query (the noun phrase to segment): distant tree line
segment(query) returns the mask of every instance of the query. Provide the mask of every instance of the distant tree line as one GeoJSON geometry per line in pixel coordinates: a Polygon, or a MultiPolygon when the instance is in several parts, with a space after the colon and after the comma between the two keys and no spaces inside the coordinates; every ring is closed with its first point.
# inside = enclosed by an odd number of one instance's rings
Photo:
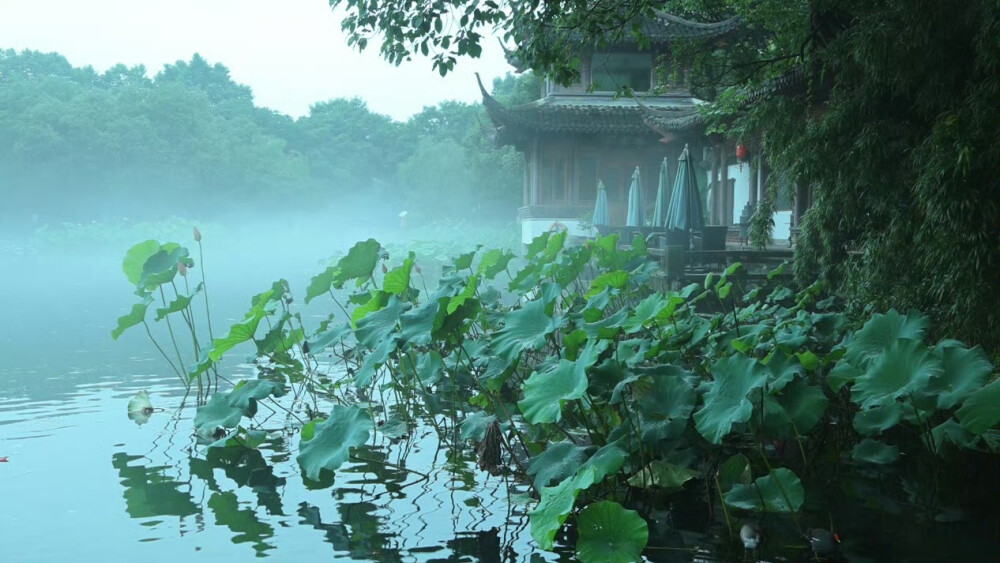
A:
{"type": "MultiPolygon", "coordinates": [[[[0,179],[4,200],[0,215],[5,222],[156,217],[177,214],[204,217],[238,209],[310,208],[346,202],[382,205],[387,201],[412,212],[469,215],[481,209],[513,211],[520,199],[523,161],[511,148],[495,149],[485,124],[489,123],[480,105],[450,101],[426,108],[403,123],[371,111],[362,98],[337,99],[315,104],[308,115],[298,119],[254,105],[251,88],[234,82],[223,64],[210,64],[196,53],[190,61],[168,65],[150,79],[144,67],[117,65],[100,74],[91,67],[76,68],[58,53],[0,51],[0,179]]],[[[523,103],[538,97],[538,79],[530,74],[495,80],[494,94],[509,103],[523,103]]]]}

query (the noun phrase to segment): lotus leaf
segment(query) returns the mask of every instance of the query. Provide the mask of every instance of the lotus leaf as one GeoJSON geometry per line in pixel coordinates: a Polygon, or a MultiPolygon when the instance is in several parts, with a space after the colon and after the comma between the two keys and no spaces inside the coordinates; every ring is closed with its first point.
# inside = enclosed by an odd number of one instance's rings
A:
{"type": "Polygon", "coordinates": [[[554,544],[554,537],[572,510],[579,492],[588,488],[595,482],[595,473],[593,467],[579,472],[575,475],[566,478],[556,486],[543,488],[541,492],[541,498],[537,506],[529,514],[531,536],[543,550],[551,550],[554,544]]]}
{"type": "Polygon", "coordinates": [[[855,334],[854,338],[847,346],[847,359],[853,364],[860,367],[865,366],[868,362],[877,357],[887,348],[901,338],[922,341],[928,321],[927,317],[913,311],[904,316],[900,315],[894,308],[885,314],[876,314],[855,334]]]}
{"type": "Polygon", "coordinates": [[[547,335],[565,325],[566,321],[564,317],[552,318],[545,313],[546,303],[541,300],[534,300],[527,303],[521,308],[504,315],[504,327],[493,335],[492,344],[496,353],[507,360],[512,361],[524,350],[542,348],[545,344],[547,335]]]}
{"type": "Polygon", "coordinates": [[[720,466],[717,475],[719,489],[725,491],[730,490],[735,484],[750,485],[752,478],[750,463],[747,457],[742,454],[735,454],[729,458],[720,466]]]}
{"type": "Polygon", "coordinates": [[[725,503],[736,508],[755,511],[772,512],[794,512],[800,509],[804,501],[804,489],[801,482],[794,472],[785,468],[775,468],[769,474],[757,479],[750,485],[736,484],[724,497],[725,503]]]}
{"type": "Polygon", "coordinates": [[[563,359],[550,369],[534,372],[523,385],[524,398],[518,404],[526,420],[534,424],[560,421],[563,402],[583,398],[588,385],[586,369],[593,365],[602,351],[607,345],[606,341],[600,343],[590,342],[580,353],[580,357],[574,362],[563,359]]]}
{"type": "Polygon", "coordinates": [[[584,563],[629,563],[642,560],[641,555],[648,541],[649,534],[647,524],[635,511],[625,509],[616,502],[602,501],[590,505],[583,509],[577,518],[577,525],[579,536],[576,547],[579,560],[584,563]]]}
{"type": "Polygon", "coordinates": [[[548,446],[542,453],[532,458],[527,469],[528,476],[532,478],[536,489],[540,490],[541,488],[549,485],[552,481],[561,481],[567,477],[576,474],[586,456],[586,448],[577,445],[569,441],[562,441],[548,446]]]}
{"type": "Polygon", "coordinates": [[[661,460],[654,460],[628,479],[628,484],[633,487],[644,488],[658,487],[670,491],[680,490],[686,482],[699,475],[697,471],[681,466],[665,462],[661,460]]]}
{"type": "Polygon", "coordinates": [[[939,344],[936,352],[940,357],[943,370],[939,376],[932,379],[926,391],[930,395],[936,398],[936,407],[940,409],[949,409],[962,403],[970,394],[983,387],[993,367],[988,358],[980,347],[969,349],[962,346],[943,346],[939,344]]]}
{"type": "MultiPolygon", "coordinates": [[[[342,288],[344,283],[352,279],[356,279],[360,282],[371,277],[381,255],[381,245],[373,239],[356,243],[338,263],[331,276],[331,285],[338,289],[342,288]]],[[[326,292],[329,288],[322,290],[326,292]]]]}
{"type": "Polygon", "coordinates": [[[938,376],[942,371],[941,361],[933,355],[921,341],[904,338],[899,338],[886,346],[884,352],[873,361],[864,375],[858,377],[851,391],[852,399],[864,408],[889,402],[926,388],[934,377],[938,376]]]}
{"type": "Polygon", "coordinates": [[[408,305],[394,295],[390,295],[385,307],[368,314],[356,322],[357,327],[355,334],[361,346],[372,348],[384,341],[389,334],[394,331],[402,313],[408,305]]]}
{"type": "Polygon", "coordinates": [[[753,405],[746,395],[764,385],[768,376],[768,370],[755,359],[740,355],[734,355],[718,361],[711,367],[714,380],[704,398],[704,405],[694,416],[697,430],[710,442],[718,445],[730,431],[733,424],[746,422],[753,413],[753,405]]]}
{"type": "Polygon", "coordinates": [[[633,314],[624,324],[624,329],[627,334],[631,334],[642,330],[646,324],[654,320],[667,305],[667,301],[662,294],[654,293],[649,296],[638,303],[635,308],[633,314]]]}
{"type": "Polygon", "coordinates": [[[118,318],[116,328],[112,330],[111,336],[116,341],[124,331],[132,327],[143,323],[148,307],[152,302],[152,297],[145,297],[142,302],[133,305],[129,313],[118,318]]]}
{"type": "Polygon", "coordinates": [[[852,451],[852,458],[857,461],[862,461],[877,464],[890,464],[896,461],[899,456],[899,448],[896,446],[891,446],[881,442],[868,438],[855,445],[852,451]]]}
{"type": "Polygon", "coordinates": [[[368,414],[357,406],[348,406],[334,405],[327,419],[314,425],[315,433],[311,439],[300,444],[300,453],[296,458],[308,478],[314,481],[319,480],[322,469],[334,471],[348,460],[350,448],[361,446],[368,440],[372,422],[368,414]]]}
{"type": "Polygon", "coordinates": [[[134,245],[127,251],[123,260],[122,269],[130,283],[139,287],[143,271],[143,266],[149,258],[160,250],[161,246],[159,242],[155,240],[147,240],[134,245]]]}
{"type": "Polygon", "coordinates": [[[955,414],[965,429],[976,435],[984,434],[987,430],[1000,423],[1000,380],[994,380],[993,382],[981,388],[969,396],[955,414]]]}
{"type": "Polygon", "coordinates": [[[586,471],[593,471],[595,483],[601,481],[608,475],[615,473],[622,467],[627,456],[626,452],[618,446],[619,442],[609,443],[600,448],[589,458],[582,464],[578,473],[586,471]]]}

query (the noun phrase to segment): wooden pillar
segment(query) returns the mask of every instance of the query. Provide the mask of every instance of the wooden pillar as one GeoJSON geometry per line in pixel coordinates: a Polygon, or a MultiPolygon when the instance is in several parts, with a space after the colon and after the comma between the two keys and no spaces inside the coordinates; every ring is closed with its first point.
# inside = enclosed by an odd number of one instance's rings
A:
{"type": "Polygon", "coordinates": [[[718,175],[719,171],[717,154],[718,150],[718,145],[712,146],[711,173],[709,184],[710,201],[708,202],[709,206],[709,224],[719,224],[716,213],[717,209],[717,202],[719,198],[719,182],[718,175]]]}
{"type": "Polygon", "coordinates": [[[718,224],[723,225],[727,225],[731,224],[732,204],[729,194],[729,183],[727,157],[728,146],[724,143],[720,146],[719,157],[719,163],[721,170],[721,185],[718,214],[719,220],[718,224]]]}
{"type": "Polygon", "coordinates": [[[802,182],[796,182],[794,193],[793,214],[792,225],[798,228],[801,224],[801,219],[808,207],[808,188],[802,182]]]}
{"type": "Polygon", "coordinates": [[[759,168],[757,164],[758,157],[751,157],[748,162],[749,170],[749,195],[748,202],[752,210],[756,208],[758,200],[758,180],[759,168]]]}

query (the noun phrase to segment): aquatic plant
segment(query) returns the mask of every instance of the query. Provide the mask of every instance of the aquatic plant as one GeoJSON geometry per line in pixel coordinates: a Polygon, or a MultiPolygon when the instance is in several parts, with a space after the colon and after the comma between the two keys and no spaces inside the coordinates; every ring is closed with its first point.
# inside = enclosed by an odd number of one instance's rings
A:
{"type": "MultiPolygon", "coordinates": [[[[263,439],[257,405],[269,402],[299,434],[297,462],[308,482],[321,486],[377,432],[399,440],[424,416],[450,448],[476,448],[481,468],[491,473],[509,471],[529,481],[537,496],[530,514],[531,535],[542,549],[552,549],[566,521],[576,522],[578,557],[584,561],[638,561],[649,537],[644,514],[671,495],[702,482],[719,499],[732,535],[730,510],[789,515],[796,527],[809,491],[820,491],[846,467],[863,476],[867,469],[897,464],[907,480],[938,479],[899,461],[900,451],[940,466],[959,451],[979,450],[997,455],[1000,388],[986,354],[954,340],[925,344],[926,318],[917,312],[876,314],[856,331],[818,283],[797,291],[781,282],[784,265],[765,275],[752,275],[740,263],[683,288],[673,286],[650,258],[641,238],[622,248],[615,234],[569,248],[565,232],[542,234],[519,257],[509,250],[478,248],[454,258],[431,291],[416,288],[414,253],[395,259],[373,238],[356,244],[340,260],[312,278],[303,302],[329,298],[338,309],[309,331],[284,279],[252,298],[250,310],[223,336],[194,347],[196,362],[180,365],[188,382],[218,371],[224,356],[239,346],[251,346],[259,376],[207,397],[195,415],[195,432],[209,447],[255,448],[263,439]]],[[[140,304],[120,320],[115,333],[145,323],[152,293],[159,293],[164,307],[157,309],[156,320],[179,314],[196,339],[190,306],[194,292],[177,293],[173,280],[178,271],[194,266],[184,247],[148,241],[130,249],[123,269],[139,290],[140,304]],[[162,294],[164,285],[173,291],[170,304],[162,294]]],[[[930,485],[926,507],[941,506],[941,489],[930,485]]]]}

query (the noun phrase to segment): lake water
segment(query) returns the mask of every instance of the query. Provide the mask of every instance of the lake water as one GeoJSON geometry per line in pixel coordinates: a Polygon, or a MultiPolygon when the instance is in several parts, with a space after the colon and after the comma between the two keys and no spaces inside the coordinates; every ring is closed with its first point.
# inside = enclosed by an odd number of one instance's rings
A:
{"type": "MultiPolygon", "coordinates": [[[[192,439],[193,406],[178,410],[183,397],[176,379],[137,330],[114,342],[108,336],[117,316],[126,312],[132,299],[115,255],[78,257],[58,260],[24,259],[0,287],[8,320],[0,330],[0,456],[9,460],[0,464],[0,561],[23,562],[197,561],[210,562],[256,557],[298,562],[308,560],[485,562],[574,560],[565,540],[555,553],[538,552],[530,538],[526,506],[510,499],[526,490],[523,485],[489,476],[476,468],[471,446],[460,458],[449,459],[431,428],[421,427],[407,440],[391,442],[379,437],[373,445],[354,452],[369,461],[352,461],[338,471],[331,487],[310,490],[286,447],[299,439],[293,434],[282,435],[282,422],[275,416],[273,438],[259,450],[230,458],[204,453],[192,439]],[[158,411],[141,427],[126,417],[126,403],[138,390],[147,390],[158,411]],[[426,479],[397,467],[405,465],[430,476],[426,479]]],[[[998,561],[996,532],[975,523],[940,523],[852,508],[849,515],[839,508],[836,517],[850,542],[844,545],[850,561],[998,561]]],[[[649,559],[655,561],[743,561],[744,551],[727,539],[720,510],[707,514],[702,492],[696,490],[651,513],[649,559]]],[[[298,296],[313,265],[271,264],[273,270],[234,261],[219,267],[215,286],[219,318],[236,319],[252,294],[265,288],[281,273],[289,277],[298,296]]],[[[787,521],[776,520],[765,558],[771,561],[807,561],[803,541],[795,539],[787,521]]],[[[251,374],[248,367],[229,363],[227,374],[237,377],[251,374]]],[[[825,513],[808,516],[814,522],[827,518],[825,513]]]]}

